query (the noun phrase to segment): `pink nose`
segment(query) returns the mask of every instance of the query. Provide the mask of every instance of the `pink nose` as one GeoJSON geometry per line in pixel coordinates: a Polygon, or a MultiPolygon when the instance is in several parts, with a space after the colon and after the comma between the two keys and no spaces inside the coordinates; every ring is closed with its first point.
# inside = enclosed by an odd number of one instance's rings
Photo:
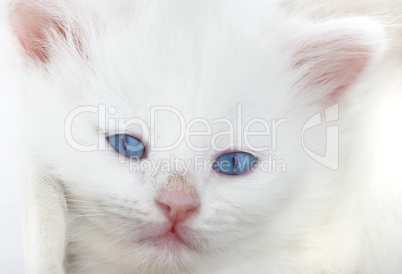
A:
{"type": "Polygon", "coordinates": [[[166,191],[161,194],[156,201],[158,205],[166,215],[171,222],[181,222],[185,220],[195,213],[199,207],[199,202],[198,198],[185,192],[175,190],[173,191],[166,191]]]}

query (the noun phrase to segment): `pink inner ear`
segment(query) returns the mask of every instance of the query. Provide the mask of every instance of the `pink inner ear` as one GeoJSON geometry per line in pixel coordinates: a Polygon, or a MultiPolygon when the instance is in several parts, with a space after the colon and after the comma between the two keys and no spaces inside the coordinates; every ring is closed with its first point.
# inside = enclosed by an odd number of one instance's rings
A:
{"type": "Polygon", "coordinates": [[[338,97],[352,84],[353,84],[358,77],[362,72],[367,65],[369,59],[368,56],[366,56],[359,59],[355,59],[345,60],[345,65],[346,65],[345,69],[341,72],[341,79],[344,79],[345,84],[338,87],[330,94],[330,96],[337,97],[338,97]]]}
{"type": "Polygon", "coordinates": [[[12,28],[20,43],[28,56],[34,59],[37,59],[44,63],[49,60],[49,54],[47,46],[47,33],[52,27],[64,36],[65,34],[59,24],[45,14],[30,7],[26,3],[21,2],[16,4],[10,18],[12,28]]]}
{"type": "Polygon", "coordinates": [[[327,96],[334,97],[338,97],[352,84],[353,84],[368,64],[370,55],[370,51],[368,47],[354,43],[352,37],[344,37],[344,39],[332,40],[331,42],[319,43],[307,46],[303,49],[297,52],[294,68],[304,70],[301,81],[307,89],[315,88],[322,88],[326,90],[327,96]]]}

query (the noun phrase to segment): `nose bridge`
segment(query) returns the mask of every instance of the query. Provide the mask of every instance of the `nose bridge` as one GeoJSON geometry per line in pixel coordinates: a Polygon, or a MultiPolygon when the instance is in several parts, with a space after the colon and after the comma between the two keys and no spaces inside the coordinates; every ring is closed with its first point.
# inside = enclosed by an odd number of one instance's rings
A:
{"type": "Polygon", "coordinates": [[[198,197],[197,191],[194,182],[189,178],[190,174],[184,174],[180,172],[177,172],[169,174],[165,181],[160,187],[160,192],[180,192],[184,194],[186,194],[194,198],[198,197]]]}
{"type": "Polygon", "coordinates": [[[158,170],[164,173],[168,172],[169,176],[166,181],[172,181],[176,180],[181,181],[181,183],[185,182],[189,183],[191,179],[191,174],[195,174],[194,173],[196,158],[198,154],[191,150],[183,140],[183,143],[178,146],[170,151],[158,152],[155,154],[157,161],[160,161],[161,163],[158,170]],[[179,178],[181,174],[182,178],[179,178]],[[165,166],[168,165],[168,167],[165,166]]]}

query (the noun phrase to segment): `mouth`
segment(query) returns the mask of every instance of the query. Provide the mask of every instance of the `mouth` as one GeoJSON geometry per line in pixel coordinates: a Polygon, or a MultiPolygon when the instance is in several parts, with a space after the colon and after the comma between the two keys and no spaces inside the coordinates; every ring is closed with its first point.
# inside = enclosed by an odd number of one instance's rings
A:
{"type": "Polygon", "coordinates": [[[170,231],[156,238],[155,237],[154,243],[158,246],[165,248],[174,249],[183,248],[181,247],[187,246],[186,244],[177,232],[173,231],[170,231]]]}
{"type": "Polygon", "coordinates": [[[151,243],[154,246],[158,248],[167,249],[172,251],[177,250],[177,251],[184,248],[188,248],[190,246],[189,245],[182,236],[182,235],[175,225],[172,225],[170,229],[169,229],[165,232],[157,236],[147,238],[147,239],[143,240],[143,242],[151,243]]]}

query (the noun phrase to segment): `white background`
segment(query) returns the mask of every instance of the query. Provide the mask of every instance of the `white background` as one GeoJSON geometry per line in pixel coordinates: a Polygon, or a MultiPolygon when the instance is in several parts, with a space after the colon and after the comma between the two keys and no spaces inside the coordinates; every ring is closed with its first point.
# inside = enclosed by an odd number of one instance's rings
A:
{"type": "Polygon", "coordinates": [[[5,29],[7,22],[4,10],[4,0],[0,0],[0,79],[0,273],[5,274],[19,274],[25,273],[24,264],[22,242],[22,199],[20,173],[19,169],[23,168],[19,153],[19,144],[17,137],[29,138],[29,136],[22,136],[22,132],[19,132],[17,128],[24,121],[16,118],[18,111],[17,106],[19,106],[16,91],[10,87],[15,86],[16,81],[11,76],[11,69],[7,65],[6,59],[9,57],[8,40],[5,29]]]}
{"type": "Polygon", "coordinates": [[[16,145],[12,139],[17,134],[16,125],[13,121],[13,113],[15,113],[15,104],[11,104],[9,99],[5,98],[6,95],[2,89],[0,92],[0,125],[1,129],[0,136],[0,149],[1,153],[0,158],[0,273],[9,274],[13,274],[24,273],[24,269],[22,243],[22,198],[18,156],[14,151],[16,145]]]}

